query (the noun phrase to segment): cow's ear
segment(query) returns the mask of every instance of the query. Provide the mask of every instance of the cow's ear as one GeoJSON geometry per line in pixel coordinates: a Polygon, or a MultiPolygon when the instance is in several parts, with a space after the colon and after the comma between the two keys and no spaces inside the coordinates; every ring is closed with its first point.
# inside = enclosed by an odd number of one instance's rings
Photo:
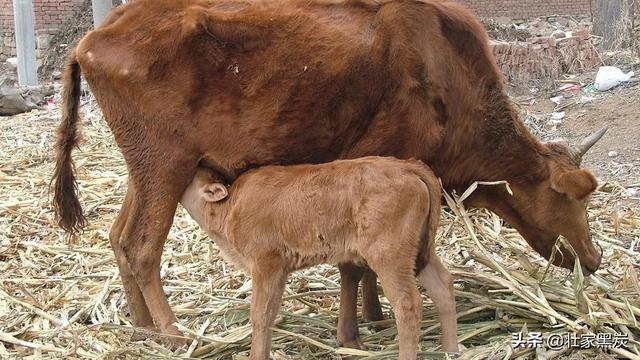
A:
{"type": "Polygon", "coordinates": [[[593,192],[597,187],[597,180],[588,170],[580,169],[565,171],[564,172],[557,170],[551,172],[551,185],[554,190],[568,195],[571,198],[578,200],[583,200],[593,192]]]}
{"type": "Polygon", "coordinates": [[[267,32],[267,26],[263,24],[260,20],[242,11],[232,11],[232,12],[209,9],[202,6],[195,5],[188,8],[185,13],[182,26],[184,35],[203,33],[225,44],[230,44],[247,48],[253,48],[264,42],[267,32]]]}
{"type": "Polygon", "coordinates": [[[220,183],[211,183],[203,186],[202,191],[202,195],[205,201],[210,202],[218,202],[224,199],[228,196],[228,192],[226,187],[220,183]]]}

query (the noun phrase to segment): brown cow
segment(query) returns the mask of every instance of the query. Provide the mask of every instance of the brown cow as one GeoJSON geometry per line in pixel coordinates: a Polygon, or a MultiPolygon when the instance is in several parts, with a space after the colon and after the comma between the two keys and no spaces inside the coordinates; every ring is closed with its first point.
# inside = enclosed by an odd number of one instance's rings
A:
{"type": "MultiPolygon", "coordinates": [[[[378,1],[268,0],[247,2],[239,0],[139,0],[112,10],[101,27],[86,35],[72,53],[65,72],[64,111],[57,146],[54,204],[62,229],[78,232],[85,223],[77,196],[71,157],[72,148],[76,147],[81,69],[129,166],[130,180],[125,202],[110,234],[135,326],[159,327],[163,333],[178,334],[174,317],[162,288],[159,269],[162,250],[178,201],[201,164],[223,174],[229,182],[251,167],[272,164],[315,163],[374,154],[423,160],[443,181],[445,188],[462,190],[476,180],[508,180],[514,192],[513,197],[500,187],[479,188],[467,201],[469,205],[490,208],[512,224],[536,251],[548,258],[559,234],[565,236],[574,248],[586,273],[595,272],[602,258],[592,242],[585,209],[588,197],[597,184],[590,172],[579,168],[581,156],[594,142],[592,137],[578,152],[561,145],[541,143],[527,131],[510,102],[481,24],[461,6],[437,1],[378,1]]],[[[357,266],[341,266],[342,286],[338,340],[347,346],[359,347],[355,308],[358,282],[363,272],[357,266]]],[[[380,317],[374,277],[368,271],[365,281],[364,312],[370,319],[380,317]]],[[[565,248],[564,257],[556,257],[554,263],[571,269],[575,260],[565,248]]]]}
{"type": "Polygon", "coordinates": [[[434,242],[440,215],[440,184],[429,168],[420,162],[376,157],[369,157],[353,160],[341,160],[319,165],[268,166],[247,171],[235,180],[229,190],[209,171],[200,170],[181,198],[181,203],[217,244],[227,259],[241,267],[252,276],[251,320],[252,330],[251,359],[268,359],[271,346],[271,327],[276,317],[288,274],[293,271],[322,263],[364,262],[379,275],[386,295],[389,299],[396,317],[399,339],[400,359],[415,360],[422,312],[421,300],[416,284],[416,276],[434,302],[442,324],[442,338],[444,351],[457,352],[456,313],[452,278],[435,253],[434,242]]]}

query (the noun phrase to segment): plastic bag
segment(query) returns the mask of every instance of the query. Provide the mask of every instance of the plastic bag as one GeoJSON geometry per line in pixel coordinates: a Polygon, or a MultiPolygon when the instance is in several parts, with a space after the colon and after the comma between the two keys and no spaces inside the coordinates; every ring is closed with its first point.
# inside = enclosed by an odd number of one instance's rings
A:
{"type": "Polygon", "coordinates": [[[597,90],[602,91],[607,91],[617,86],[623,82],[629,81],[634,75],[633,71],[626,74],[622,72],[619,68],[610,66],[602,66],[599,70],[596,76],[595,82],[595,86],[597,90]]]}

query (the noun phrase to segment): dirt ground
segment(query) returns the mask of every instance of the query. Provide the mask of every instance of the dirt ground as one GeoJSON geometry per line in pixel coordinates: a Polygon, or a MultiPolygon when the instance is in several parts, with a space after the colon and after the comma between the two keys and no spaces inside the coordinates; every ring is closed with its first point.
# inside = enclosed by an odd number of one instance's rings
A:
{"type": "Polygon", "coordinates": [[[627,189],[628,197],[623,203],[638,206],[640,202],[640,101],[640,82],[636,79],[606,92],[589,92],[587,86],[593,82],[597,72],[591,71],[557,83],[557,88],[541,91],[534,88],[534,92],[518,89],[512,92],[519,94],[513,98],[521,112],[523,120],[528,120],[535,124],[529,124],[537,135],[544,140],[564,139],[575,145],[584,137],[606,126],[608,130],[606,134],[589,152],[584,158],[582,166],[593,171],[603,184],[611,181],[616,182],[627,189]],[[561,91],[560,87],[577,84],[582,88],[577,91],[561,91]],[[558,121],[554,122],[551,115],[555,113],[564,113],[564,117],[558,121]],[[550,99],[562,96],[554,102],[550,99]]]}
{"type": "Polygon", "coordinates": [[[614,179],[626,186],[640,186],[640,101],[640,87],[637,82],[633,85],[622,88],[597,96],[595,100],[582,106],[568,110],[566,122],[559,129],[567,138],[578,140],[584,135],[597,130],[605,125],[609,127],[607,134],[585,159],[584,166],[592,169],[601,179],[614,179]]]}

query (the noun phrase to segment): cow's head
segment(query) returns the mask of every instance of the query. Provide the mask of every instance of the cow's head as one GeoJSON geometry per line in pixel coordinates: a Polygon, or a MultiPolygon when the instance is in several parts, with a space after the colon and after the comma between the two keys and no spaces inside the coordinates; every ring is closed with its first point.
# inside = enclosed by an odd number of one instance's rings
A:
{"type": "MultiPolygon", "coordinates": [[[[513,225],[533,248],[545,258],[549,259],[559,236],[565,237],[578,255],[583,272],[588,276],[596,271],[600,265],[602,252],[592,242],[587,213],[587,203],[591,194],[597,188],[597,181],[589,171],[579,167],[583,156],[606,132],[606,127],[583,140],[578,147],[572,148],[560,142],[552,142],[542,145],[545,170],[540,172],[543,176],[522,179],[511,184],[513,196],[507,195],[504,187],[485,187],[469,198],[470,205],[491,209],[513,225]]],[[[560,246],[552,263],[572,270],[575,260],[570,250],[560,246]]]]}

